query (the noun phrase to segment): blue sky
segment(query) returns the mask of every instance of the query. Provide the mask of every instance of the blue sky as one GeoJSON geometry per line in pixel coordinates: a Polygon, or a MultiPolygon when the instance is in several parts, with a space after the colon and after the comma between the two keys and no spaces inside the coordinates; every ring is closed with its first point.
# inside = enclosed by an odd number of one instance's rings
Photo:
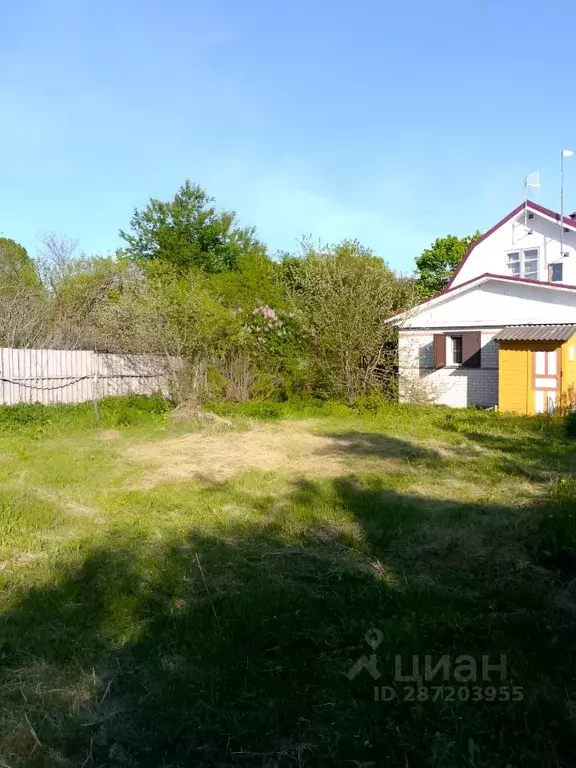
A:
{"type": "MultiPolygon", "coordinates": [[[[222,0],[202,3],[189,0],[34,0],[18,3],[0,0],[0,94],[3,118],[0,122],[0,232],[23,243],[34,255],[39,233],[50,230],[78,237],[85,252],[108,252],[119,246],[118,229],[127,226],[133,207],[143,207],[150,196],[168,200],[187,177],[205,187],[222,207],[236,209],[243,223],[253,224],[272,250],[294,250],[301,235],[310,234],[326,242],[356,237],[398,269],[409,273],[415,256],[437,236],[485,230],[521,201],[523,176],[539,168],[544,185],[534,199],[557,210],[559,195],[559,152],[563,146],[576,148],[576,103],[572,94],[573,53],[570,32],[573,9],[570,0],[449,0],[392,2],[388,0],[289,0],[222,0]]],[[[566,161],[566,210],[576,209],[576,157],[566,161]]]]}

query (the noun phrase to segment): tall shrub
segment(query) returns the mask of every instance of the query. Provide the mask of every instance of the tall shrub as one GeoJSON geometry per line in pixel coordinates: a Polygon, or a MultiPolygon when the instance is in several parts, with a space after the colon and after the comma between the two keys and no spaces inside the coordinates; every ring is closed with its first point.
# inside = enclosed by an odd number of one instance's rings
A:
{"type": "Polygon", "coordinates": [[[412,290],[409,282],[398,278],[381,259],[355,241],[345,241],[336,246],[318,249],[305,242],[303,257],[299,260],[289,259],[286,266],[291,292],[302,313],[304,330],[309,341],[309,357],[314,379],[314,387],[318,393],[352,400],[358,396],[382,389],[382,380],[391,381],[396,361],[396,329],[387,321],[391,315],[410,304],[412,290]]]}

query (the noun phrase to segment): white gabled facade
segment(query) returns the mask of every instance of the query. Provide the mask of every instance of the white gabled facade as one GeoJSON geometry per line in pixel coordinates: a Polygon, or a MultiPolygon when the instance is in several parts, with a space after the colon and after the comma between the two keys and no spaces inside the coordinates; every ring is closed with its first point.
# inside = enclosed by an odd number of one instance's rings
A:
{"type": "Polygon", "coordinates": [[[523,205],[516,209],[473,245],[445,291],[408,312],[393,318],[399,329],[399,388],[401,401],[425,400],[456,407],[474,405],[491,408],[498,405],[498,347],[492,339],[497,332],[507,325],[576,323],[576,220],[565,219],[562,250],[559,217],[553,212],[529,202],[527,217],[523,205]],[[525,262],[531,276],[528,280],[522,276],[525,252],[529,254],[525,262]],[[550,268],[553,263],[563,264],[552,273],[550,268]],[[537,251],[537,270],[535,279],[535,251],[537,251]],[[442,360],[438,365],[439,348],[442,360]],[[513,274],[519,269],[520,277],[513,274]]]}
{"type": "Polygon", "coordinates": [[[541,281],[552,281],[576,286],[576,220],[565,216],[563,224],[563,249],[561,245],[562,235],[558,214],[528,201],[527,206],[521,205],[493,228],[470,248],[466,257],[449,284],[451,289],[485,273],[531,278],[541,281]],[[525,265],[529,267],[528,275],[524,273],[525,265]]]}

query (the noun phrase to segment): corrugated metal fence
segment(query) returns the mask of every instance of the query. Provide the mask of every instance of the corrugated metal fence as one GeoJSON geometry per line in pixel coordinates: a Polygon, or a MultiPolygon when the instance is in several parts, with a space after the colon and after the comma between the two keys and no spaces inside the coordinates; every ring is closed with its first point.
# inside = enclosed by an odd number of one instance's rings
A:
{"type": "Polygon", "coordinates": [[[168,385],[165,367],[162,360],[150,356],[101,354],[91,351],[46,350],[0,348],[0,404],[8,405],[25,402],[56,403],[77,403],[109,396],[129,394],[151,394],[160,391],[168,395],[168,385]]]}

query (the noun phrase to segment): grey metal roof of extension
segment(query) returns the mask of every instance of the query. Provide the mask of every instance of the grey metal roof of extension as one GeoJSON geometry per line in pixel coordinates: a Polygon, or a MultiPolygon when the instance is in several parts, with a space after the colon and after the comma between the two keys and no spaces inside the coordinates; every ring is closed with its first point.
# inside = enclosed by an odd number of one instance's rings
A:
{"type": "Polygon", "coordinates": [[[576,324],[566,324],[552,325],[524,325],[508,326],[497,333],[492,339],[496,341],[567,341],[570,337],[576,333],[576,324]]]}

